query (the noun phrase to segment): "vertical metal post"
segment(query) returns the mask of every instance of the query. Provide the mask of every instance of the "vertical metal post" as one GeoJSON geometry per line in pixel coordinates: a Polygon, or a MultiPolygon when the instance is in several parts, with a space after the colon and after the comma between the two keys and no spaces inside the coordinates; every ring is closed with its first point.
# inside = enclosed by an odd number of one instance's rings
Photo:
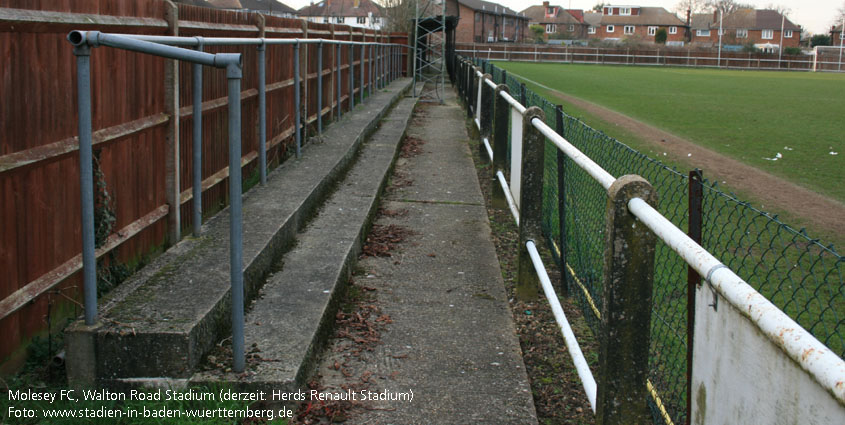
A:
{"type": "MultiPolygon", "coordinates": [[[[567,281],[566,238],[566,197],[565,174],[565,155],[560,149],[556,149],[557,153],[557,181],[558,203],[559,237],[558,246],[559,244],[560,278],[558,292],[565,297],[569,296],[567,281]]],[[[564,133],[563,111],[561,106],[557,105],[555,109],[556,127],[556,132],[565,138],[564,133]]]]}
{"type": "Polygon", "coordinates": [[[524,83],[520,83],[520,102],[523,106],[527,108],[529,107],[527,99],[526,87],[524,83]]]}
{"type": "Polygon", "coordinates": [[[359,95],[360,103],[364,103],[364,92],[365,94],[364,88],[366,80],[365,79],[365,68],[364,64],[365,48],[364,44],[361,44],[360,48],[359,71],[360,72],[359,79],[359,86],[360,84],[359,95]]]}
{"type": "MultiPolygon", "coordinates": [[[[501,92],[510,93],[506,84],[499,84],[495,91],[493,133],[493,172],[504,171],[506,167],[508,135],[508,127],[510,104],[501,96],[501,92]]],[[[492,186],[492,207],[499,209],[504,209],[508,207],[504,191],[501,185],[494,182],[492,186]]]]}
{"type": "Polygon", "coordinates": [[[266,44],[262,38],[262,43],[257,47],[259,66],[258,64],[259,114],[259,155],[260,183],[262,186],[266,185],[267,174],[266,153],[266,44]]]}
{"type": "Polygon", "coordinates": [[[654,265],[656,236],[628,210],[628,202],[637,196],[653,206],[657,206],[657,193],[647,181],[637,175],[626,175],[617,179],[608,190],[606,213],[603,296],[599,337],[599,370],[597,380],[596,421],[598,425],[651,423],[651,418],[647,402],[649,394],[647,385],[654,265]]]}
{"type": "Polygon", "coordinates": [[[342,116],[342,85],[341,58],[341,45],[337,43],[336,48],[336,57],[337,79],[337,118],[339,121],[342,116]]]}
{"type": "Polygon", "coordinates": [[[349,110],[351,111],[354,107],[354,88],[355,90],[354,81],[354,74],[355,76],[354,67],[354,45],[350,44],[348,53],[349,55],[349,110]]]}
{"type": "Polygon", "coordinates": [[[97,314],[97,293],[94,216],[93,159],[90,70],[90,46],[84,45],[75,47],[73,51],[77,61],[78,114],[79,140],[80,180],[82,241],[84,312],[85,324],[89,326],[94,325],[97,314]]]}
{"type": "MultiPolygon", "coordinates": [[[[687,411],[687,423],[689,423],[691,416],[692,381],[695,314],[695,295],[697,287],[701,284],[701,277],[692,266],[688,266],[687,305],[687,378],[687,383],[686,387],[687,395],[686,407],[687,411]]],[[[688,236],[694,241],[700,245],[702,244],[703,202],[703,172],[699,169],[695,169],[689,172],[688,201],[688,236]]]]}
{"type": "Polygon", "coordinates": [[[243,372],[245,365],[244,336],[244,299],[242,247],[242,189],[241,166],[241,106],[240,101],[242,72],[241,65],[232,65],[227,66],[228,93],[229,177],[230,217],[230,271],[232,310],[232,331],[233,371],[237,373],[243,372]]]}
{"type": "MultiPolygon", "coordinates": [[[[199,237],[201,233],[202,217],[202,123],[203,119],[202,112],[202,65],[196,63],[192,65],[192,121],[193,125],[192,154],[192,228],[194,237],[199,237]]],[[[203,51],[203,40],[198,36],[198,42],[197,51],[203,51]]]]}
{"type": "Polygon", "coordinates": [[[507,72],[506,70],[502,70],[501,73],[501,80],[502,78],[501,84],[507,84],[507,72]]]}
{"type": "Polygon", "coordinates": [[[318,75],[317,82],[317,120],[318,136],[322,136],[322,113],[323,83],[323,43],[321,40],[318,44],[317,52],[318,60],[317,70],[318,75]]]}
{"type": "Polygon", "coordinates": [[[371,97],[374,92],[374,84],[375,80],[374,75],[374,57],[375,49],[374,45],[370,45],[369,66],[369,93],[371,97]]]}
{"type": "Polygon", "coordinates": [[[546,116],[539,107],[527,108],[523,116],[523,133],[521,181],[519,211],[519,241],[518,278],[516,292],[518,299],[525,301],[536,299],[538,294],[539,281],[526,246],[526,241],[533,240],[535,244],[540,244],[543,238],[542,229],[542,210],[545,138],[531,123],[533,119],[537,118],[544,121],[546,116]]]}
{"type": "Polygon", "coordinates": [[[475,87],[476,77],[475,67],[469,66],[467,71],[468,73],[468,82],[467,86],[468,90],[467,97],[467,118],[472,118],[476,107],[475,103],[475,87]]]}
{"type": "Polygon", "coordinates": [[[300,113],[301,106],[300,89],[300,44],[298,40],[294,45],[294,80],[295,114],[295,142],[296,150],[295,154],[296,158],[301,158],[301,120],[300,113]]]}

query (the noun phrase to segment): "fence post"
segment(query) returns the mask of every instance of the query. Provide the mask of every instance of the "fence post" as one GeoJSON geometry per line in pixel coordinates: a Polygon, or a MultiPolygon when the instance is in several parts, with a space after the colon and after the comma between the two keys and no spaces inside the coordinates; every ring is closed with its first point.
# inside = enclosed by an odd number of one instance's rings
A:
{"type": "Polygon", "coordinates": [[[523,132],[521,182],[520,194],[518,279],[516,288],[517,298],[524,301],[536,299],[538,294],[539,282],[526,246],[527,241],[532,240],[539,245],[542,240],[542,208],[545,138],[531,123],[533,119],[537,118],[544,121],[545,117],[544,112],[538,107],[531,107],[526,110],[523,116],[523,132]]]}
{"type": "Polygon", "coordinates": [[[508,123],[509,119],[510,105],[500,94],[502,92],[509,93],[509,87],[505,84],[499,84],[495,91],[494,112],[493,141],[493,164],[494,182],[492,186],[492,204],[493,208],[502,209],[508,208],[504,190],[495,177],[496,172],[506,169],[506,164],[508,144],[508,123]]]}
{"type": "Polygon", "coordinates": [[[629,212],[627,205],[632,198],[638,197],[656,207],[657,194],[650,184],[640,176],[626,175],[616,180],[608,190],[606,214],[603,295],[601,318],[598,387],[596,409],[597,425],[620,424],[643,424],[651,422],[647,401],[648,394],[647,383],[655,244],[656,239],[653,233],[629,212]]]}
{"type": "MultiPolygon", "coordinates": [[[[696,289],[701,283],[701,277],[692,266],[688,266],[687,305],[687,383],[686,387],[687,395],[686,406],[687,418],[688,422],[691,417],[692,379],[694,337],[695,297],[696,289]]],[[[701,246],[702,240],[703,206],[703,172],[699,169],[695,169],[689,172],[688,207],[688,236],[701,246]]]]}
{"type": "Polygon", "coordinates": [[[230,217],[230,271],[232,314],[232,329],[233,371],[237,373],[243,372],[245,365],[244,336],[244,298],[243,275],[242,224],[241,127],[241,106],[240,102],[242,71],[240,63],[227,66],[228,98],[229,177],[230,217]]]}
{"type": "MultiPolygon", "coordinates": [[[[565,155],[560,149],[556,149],[557,155],[557,177],[558,209],[559,231],[559,245],[560,277],[558,291],[563,297],[569,297],[568,287],[566,278],[567,274],[566,249],[566,227],[565,223],[566,213],[565,166],[565,155]]],[[[564,136],[564,128],[563,113],[561,105],[557,105],[555,111],[556,131],[559,135],[564,136]]]]}
{"type": "MultiPolygon", "coordinates": [[[[165,173],[166,201],[169,207],[167,222],[167,233],[168,245],[175,245],[181,238],[181,224],[180,213],[181,209],[180,194],[181,190],[180,177],[180,147],[179,136],[180,132],[179,105],[179,61],[172,59],[166,59],[164,68],[165,102],[165,112],[169,117],[165,141],[165,173]]],[[[165,19],[168,24],[168,35],[179,36],[178,15],[178,7],[171,2],[165,2],[165,19]]]]}
{"type": "Polygon", "coordinates": [[[520,83],[520,92],[521,90],[520,97],[520,102],[524,107],[528,108],[529,106],[527,100],[527,98],[526,87],[524,83],[520,83]]]}
{"type": "Polygon", "coordinates": [[[294,116],[295,144],[295,156],[297,159],[301,157],[301,118],[300,114],[301,110],[300,65],[300,45],[298,40],[294,45],[294,96],[295,107],[294,116]]]}
{"type": "Polygon", "coordinates": [[[476,107],[475,103],[476,83],[477,76],[476,74],[477,68],[474,66],[470,66],[468,70],[469,76],[469,82],[468,87],[469,91],[467,94],[467,117],[472,118],[474,114],[476,107]]]}
{"type": "MultiPolygon", "coordinates": [[[[481,157],[482,158],[487,154],[484,146],[483,139],[487,138],[489,144],[492,133],[494,97],[494,89],[490,87],[487,83],[488,80],[492,80],[492,76],[489,74],[485,74],[480,82],[481,86],[481,110],[479,127],[479,138],[481,142],[479,146],[481,157]]],[[[492,157],[488,159],[492,161],[492,157]]]]}
{"type": "Polygon", "coordinates": [[[337,75],[337,116],[337,120],[340,120],[342,116],[342,69],[341,65],[342,61],[342,51],[341,44],[336,44],[335,51],[337,75]]]}
{"type": "Polygon", "coordinates": [[[323,41],[319,41],[317,49],[317,121],[317,125],[318,137],[322,138],[322,122],[323,108],[322,104],[323,90],[323,41]]]}
{"type": "MultiPolygon", "coordinates": [[[[258,74],[259,132],[259,163],[260,183],[262,186],[266,185],[267,174],[266,161],[266,43],[264,41],[257,47],[258,55],[258,74]]],[[[258,15],[263,23],[263,15],[258,15]]]]}
{"type": "MultiPolygon", "coordinates": [[[[192,228],[194,237],[199,237],[201,233],[202,217],[202,107],[202,64],[192,64],[192,123],[193,125],[192,138],[192,228]]],[[[198,37],[198,42],[197,51],[203,51],[203,42],[201,37],[198,37]]]]}

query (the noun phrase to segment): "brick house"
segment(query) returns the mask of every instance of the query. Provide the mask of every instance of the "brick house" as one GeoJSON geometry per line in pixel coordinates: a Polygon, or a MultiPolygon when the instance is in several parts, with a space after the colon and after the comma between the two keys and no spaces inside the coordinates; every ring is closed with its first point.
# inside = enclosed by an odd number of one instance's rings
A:
{"type": "Polygon", "coordinates": [[[830,31],[831,45],[834,46],[842,46],[845,39],[845,35],[844,37],[845,32],[843,32],[843,25],[841,24],[837,26],[832,26],[830,31]]]}
{"type": "Polygon", "coordinates": [[[522,15],[528,18],[528,25],[541,25],[544,29],[544,37],[547,41],[550,38],[579,39],[585,39],[587,35],[587,29],[588,25],[584,22],[584,14],[582,10],[567,10],[560,6],[550,5],[549,1],[544,1],[542,5],[537,5],[531,6],[521,11],[522,15]]]}
{"type": "MultiPolygon", "coordinates": [[[[798,47],[800,42],[801,27],[795,24],[775,10],[761,9],[742,9],[723,16],[721,25],[722,31],[722,45],[753,45],[757,48],[770,53],[779,51],[781,42],[781,30],[783,26],[783,47],[798,47]]],[[[703,46],[716,46],[719,42],[719,32],[720,24],[718,11],[711,14],[697,14],[693,16],[691,27],[691,43],[703,46]]]]}
{"type": "Polygon", "coordinates": [[[380,5],[371,0],[322,0],[324,1],[301,8],[298,12],[300,18],[305,19],[311,22],[326,23],[343,24],[355,27],[361,27],[378,30],[384,25],[384,14],[380,5]]]}
{"type": "Polygon", "coordinates": [[[457,16],[459,20],[455,32],[455,42],[463,43],[523,42],[526,38],[528,27],[528,18],[521,15],[515,11],[493,2],[478,0],[447,0],[447,16],[457,16]]]}
{"type": "Polygon", "coordinates": [[[654,42],[654,38],[660,27],[667,30],[667,45],[675,45],[680,46],[684,45],[686,33],[689,27],[675,15],[660,7],[621,6],[613,5],[607,5],[602,8],[600,24],[595,29],[595,33],[591,33],[592,29],[588,28],[588,38],[596,38],[608,41],[618,41],[627,40],[631,41],[654,42]]]}

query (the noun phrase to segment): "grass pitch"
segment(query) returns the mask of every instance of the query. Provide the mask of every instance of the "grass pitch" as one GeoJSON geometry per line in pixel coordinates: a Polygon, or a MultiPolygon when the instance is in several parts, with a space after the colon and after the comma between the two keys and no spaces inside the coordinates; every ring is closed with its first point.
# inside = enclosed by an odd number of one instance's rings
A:
{"type": "MultiPolygon", "coordinates": [[[[845,203],[845,121],[840,117],[845,109],[845,75],[822,73],[717,70],[596,65],[516,63],[496,63],[500,67],[568,94],[588,100],[668,131],[715,151],[789,180],[845,203]]],[[[530,87],[540,93],[547,91],[539,87],[530,87]]]]}

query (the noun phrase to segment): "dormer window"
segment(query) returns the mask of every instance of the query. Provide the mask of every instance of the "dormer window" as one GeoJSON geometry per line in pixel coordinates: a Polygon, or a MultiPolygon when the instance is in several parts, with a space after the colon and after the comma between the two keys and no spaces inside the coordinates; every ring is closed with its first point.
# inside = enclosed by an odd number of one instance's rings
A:
{"type": "Polygon", "coordinates": [[[553,7],[548,7],[546,11],[547,16],[553,17],[554,15],[555,17],[555,8],[553,7]]]}
{"type": "Polygon", "coordinates": [[[631,8],[629,7],[621,7],[623,8],[619,8],[619,15],[624,16],[630,16],[631,14],[631,8]]]}

